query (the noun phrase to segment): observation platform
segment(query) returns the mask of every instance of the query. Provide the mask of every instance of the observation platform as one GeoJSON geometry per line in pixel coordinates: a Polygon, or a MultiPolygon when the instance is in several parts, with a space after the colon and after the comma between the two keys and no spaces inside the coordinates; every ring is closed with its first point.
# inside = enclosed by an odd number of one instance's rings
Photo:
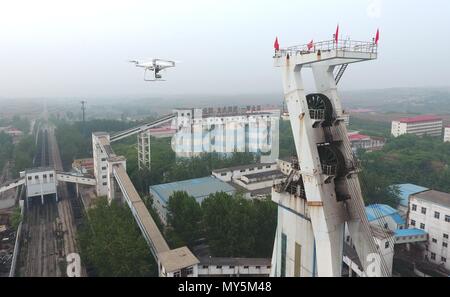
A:
{"type": "Polygon", "coordinates": [[[359,62],[377,59],[378,45],[373,42],[369,42],[349,40],[339,40],[336,44],[335,40],[328,40],[315,43],[312,49],[308,49],[308,44],[290,47],[281,49],[274,54],[274,67],[280,67],[285,66],[290,64],[295,65],[299,65],[305,67],[310,67],[311,64],[325,62],[327,65],[334,66],[359,62]]]}

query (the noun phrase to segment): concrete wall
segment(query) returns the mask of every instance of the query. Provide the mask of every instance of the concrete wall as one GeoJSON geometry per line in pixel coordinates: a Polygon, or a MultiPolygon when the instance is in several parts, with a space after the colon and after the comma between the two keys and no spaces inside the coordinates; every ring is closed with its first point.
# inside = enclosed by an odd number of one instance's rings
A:
{"type": "Polygon", "coordinates": [[[425,225],[424,230],[429,234],[428,241],[428,251],[424,251],[424,257],[426,256],[428,260],[436,264],[444,264],[446,269],[450,270],[450,247],[448,247],[450,243],[449,238],[444,238],[444,233],[450,238],[450,222],[445,222],[445,215],[450,216],[450,208],[449,208],[416,198],[413,194],[410,197],[410,203],[408,221],[410,228],[416,228],[421,229],[421,224],[425,225]],[[439,212],[440,216],[440,219],[435,218],[435,212],[439,212]],[[417,205],[417,211],[412,210],[412,205],[417,205]],[[422,207],[426,208],[426,214],[422,214],[422,207]],[[440,259],[443,257],[447,259],[446,263],[440,259]],[[432,258],[432,253],[436,255],[434,260],[432,258]],[[447,247],[442,246],[446,242],[447,247]],[[415,222],[415,226],[412,225],[413,221],[415,222]],[[437,242],[432,242],[434,238],[437,242]]]}

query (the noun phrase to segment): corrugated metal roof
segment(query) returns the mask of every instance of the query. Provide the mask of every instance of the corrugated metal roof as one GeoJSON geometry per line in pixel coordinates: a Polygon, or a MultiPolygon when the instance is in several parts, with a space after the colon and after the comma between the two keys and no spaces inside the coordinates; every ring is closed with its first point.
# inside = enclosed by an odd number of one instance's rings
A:
{"type": "Polygon", "coordinates": [[[408,207],[409,201],[409,197],[410,195],[418,193],[429,190],[429,189],[424,187],[412,184],[399,184],[393,186],[398,186],[400,191],[400,205],[407,207],[408,207]]]}
{"type": "Polygon", "coordinates": [[[188,195],[192,196],[200,203],[211,194],[219,192],[231,193],[235,193],[235,188],[225,182],[222,181],[213,177],[206,177],[202,178],[188,180],[171,183],[150,186],[151,193],[155,193],[163,202],[167,203],[170,197],[174,192],[178,192],[182,191],[187,192],[188,195]]]}
{"type": "Polygon", "coordinates": [[[366,213],[369,222],[388,216],[392,217],[392,218],[397,224],[401,225],[405,224],[405,223],[404,219],[400,216],[397,210],[387,205],[381,204],[373,204],[375,205],[370,205],[366,207],[366,213]]]}
{"type": "Polygon", "coordinates": [[[420,236],[425,235],[428,233],[423,230],[417,229],[399,229],[395,230],[395,236],[398,237],[416,236],[420,236]]]}

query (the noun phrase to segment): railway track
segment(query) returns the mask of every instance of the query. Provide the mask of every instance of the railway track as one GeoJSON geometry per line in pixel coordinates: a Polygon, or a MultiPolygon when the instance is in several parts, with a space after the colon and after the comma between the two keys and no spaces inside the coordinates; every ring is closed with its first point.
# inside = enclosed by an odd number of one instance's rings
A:
{"type": "MultiPolygon", "coordinates": [[[[65,259],[66,255],[77,252],[76,237],[76,227],[71,202],[71,198],[69,194],[65,183],[61,183],[58,187],[58,196],[59,202],[57,203],[53,197],[46,197],[44,205],[42,205],[40,199],[31,199],[26,211],[23,226],[23,236],[19,261],[19,272],[20,276],[33,277],[54,277],[65,276],[65,268],[66,264],[65,259]]],[[[39,133],[37,144],[38,151],[34,159],[34,167],[52,167],[59,171],[63,171],[59,150],[52,127],[43,127],[39,133]]],[[[82,270],[82,275],[85,275],[84,270],[82,270]]]]}

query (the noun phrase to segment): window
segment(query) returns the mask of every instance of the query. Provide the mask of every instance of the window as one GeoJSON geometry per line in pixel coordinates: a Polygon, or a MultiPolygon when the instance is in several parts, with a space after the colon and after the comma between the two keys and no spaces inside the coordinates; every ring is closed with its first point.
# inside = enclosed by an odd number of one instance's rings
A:
{"type": "Polygon", "coordinates": [[[387,242],[386,241],[385,246],[386,249],[389,248],[389,242],[387,242]]]}
{"type": "Polygon", "coordinates": [[[281,277],[285,277],[286,275],[286,262],[287,254],[286,256],[287,250],[287,236],[284,234],[282,234],[281,239],[281,277]]]}
{"type": "Polygon", "coordinates": [[[442,245],[443,247],[447,248],[448,247],[448,243],[447,242],[443,242],[442,245]]]}
{"type": "Polygon", "coordinates": [[[449,235],[444,233],[443,236],[444,239],[449,239],[449,235]]]}
{"type": "Polygon", "coordinates": [[[441,261],[445,263],[446,263],[446,259],[447,260],[445,257],[441,257],[441,261]]]}
{"type": "Polygon", "coordinates": [[[263,169],[262,165],[261,167],[258,167],[258,170],[262,170],[263,169]]]}
{"type": "Polygon", "coordinates": [[[103,182],[102,185],[105,186],[107,185],[107,182],[103,182]]]}
{"type": "Polygon", "coordinates": [[[424,230],[425,228],[425,224],[421,223],[420,226],[420,228],[424,230]]]}
{"type": "Polygon", "coordinates": [[[103,170],[104,170],[108,169],[105,167],[100,168],[103,170]]]}
{"type": "Polygon", "coordinates": [[[350,236],[347,236],[346,239],[347,242],[351,241],[350,240],[350,236]]]}
{"type": "Polygon", "coordinates": [[[234,265],[230,265],[229,267],[230,269],[234,269],[236,267],[234,265]]]}
{"type": "Polygon", "coordinates": [[[272,167],[270,166],[266,166],[267,169],[270,169],[272,167]]]}
{"type": "Polygon", "coordinates": [[[104,162],[106,161],[106,158],[102,158],[101,161],[104,162]]]}
{"type": "Polygon", "coordinates": [[[440,213],[439,212],[435,212],[434,214],[434,218],[439,219],[440,219],[440,213]]]}
{"type": "Polygon", "coordinates": [[[39,176],[37,174],[35,177],[35,180],[39,180],[39,176]]]}
{"type": "Polygon", "coordinates": [[[450,216],[448,215],[445,216],[445,221],[448,222],[450,222],[450,216]]]}
{"type": "Polygon", "coordinates": [[[175,273],[174,271],[174,277],[181,277],[181,272],[180,271],[176,271],[175,273]]]}
{"type": "Polygon", "coordinates": [[[384,225],[385,230],[386,229],[388,229],[388,224],[386,222],[384,225]]]}
{"type": "Polygon", "coordinates": [[[203,265],[202,268],[204,269],[208,269],[210,267],[207,265],[203,265]]]}
{"type": "Polygon", "coordinates": [[[433,238],[432,241],[433,243],[437,243],[437,239],[433,238]]]}
{"type": "Polygon", "coordinates": [[[421,213],[425,215],[426,215],[426,213],[427,209],[423,207],[421,209],[421,213]]]}
{"type": "Polygon", "coordinates": [[[221,173],[221,176],[226,176],[228,174],[226,173],[221,173]]]}
{"type": "Polygon", "coordinates": [[[415,220],[411,220],[410,226],[411,225],[412,226],[416,226],[416,221],[415,220]]]}
{"type": "Polygon", "coordinates": [[[107,178],[107,175],[103,175],[102,178],[105,179],[107,178]]]}
{"type": "Polygon", "coordinates": [[[249,266],[244,266],[244,269],[249,269],[249,266]]]}
{"type": "Polygon", "coordinates": [[[261,267],[260,266],[256,266],[256,269],[260,269],[261,267]]]}
{"type": "Polygon", "coordinates": [[[32,177],[30,176],[28,176],[28,180],[31,181],[32,179],[32,177]]]}
{"type": "Polygon", "coordinates": [[[241,173],[245,173],[246,170],[240,170],[241,173]]]}
{"type": "Polygon", "coordinates": [[[413,204],[412,207],[412,211],[417,211],[417,205],[413,204]]]}
{"type": "Polygon", "coordinates": [[[435,253],[431,253],[431,260],[436,260],[436,254],[435,253]]]}
{"type": "Polygon", "coordinates": [[[49,174],[49,177],[52,178],[53,178],[53,174],[49,174]]]}
{"type": "Polygon", "coordinates": [[[47,179],[47,174],[43,174],[43,178],[46,179],[47,179]]]}
{"type": "Polygon", "coordinates": [[[218,269],[222,269],[222,266],[221,265],[217,265],[216,268],[218,269]]]}

